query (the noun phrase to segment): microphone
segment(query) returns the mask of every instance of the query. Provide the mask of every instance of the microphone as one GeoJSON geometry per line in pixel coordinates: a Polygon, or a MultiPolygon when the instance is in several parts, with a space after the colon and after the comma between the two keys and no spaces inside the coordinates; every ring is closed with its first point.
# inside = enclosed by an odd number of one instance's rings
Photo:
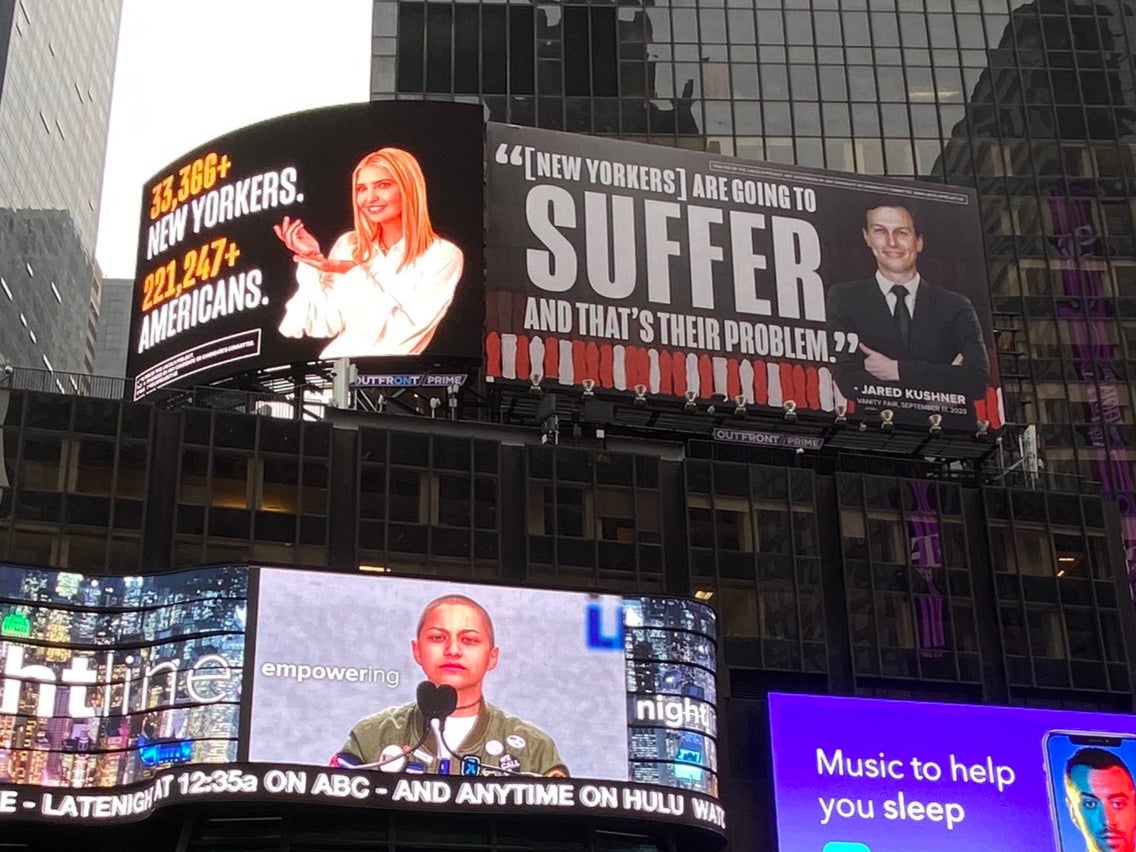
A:
{"type": "Polygon", "coordinates": [[[429,681],[423,681],[418,685],[416,694],[417,706],[426,721],[437,720],[442,721],[457,708],[457,692],[453,686],[446,684],[438,686],[429,681]]]}
{"type": "Polygon", "coordinates": [[[448,684],[436,685],[429,681],[423,681],[418,685],[416,694],[418,707],[424,718],[424,726],[422,736],[423,741],[433,732],[437,746],[436,752],[440,765],[444,761],[447,765],[452,756],[445,742],[443,733],[446,719],[457,707],[457,693],[455,688],[448,684]]]}
{"type": "Polygon", "coordinates": [[[454,712],[457,708],[458,698],[457,692],[455,688],[448,684],[443,684],[437,687],[437,693],[439,697],[439,707],[440,717],[444,719],[454,712]]]}
{"type": "Polygon", "coordinates": [[[435,715],[433,711],[436,701],[436,697],[437,687],[429,681],[423,681],[418,684],[416,692],[416,700],[417,706],[420,712],[426,719],[430,719],[435,715]]]}

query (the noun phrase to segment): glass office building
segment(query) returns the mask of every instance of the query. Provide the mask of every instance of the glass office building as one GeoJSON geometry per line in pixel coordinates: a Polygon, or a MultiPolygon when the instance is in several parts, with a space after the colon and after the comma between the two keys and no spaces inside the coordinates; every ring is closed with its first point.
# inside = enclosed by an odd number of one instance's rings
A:
{"type": "MultiPolygon", "coordinates": [[[[657,431],[612,428],[602,442],[591,433],[547,443],[539,428],[508,423],[483,399],[448,417],[443,389],[436,418],[425,396],[390,397],[385,411],[329,410],[308,421],[276,419],[265,399],[222,392],[186,394],[182,408],[21,391],[0,396],[0,560],[98,573],[137,574],[202,564],[255,561],[353,572],[371,565],[393,574],[601,592],[700,596],[718,610],[719,787],[731,850],[776,850],[766,696],[772,691],[1130,712],[1136,707],[1136,614],[1127,589],[1135,495],[1128,444],[1135,436],[1126,364],[1136,270],[1130,207],[1136,188],[1132,142],[1134,11],[1130,3],[984,0],[778,0],[660,5],[376,2],[374,6],[373,95],[378,98],[477,100],[494,119],[789,163],[973,186],[980,192],[1007,410],[1006,462],[1024,425],[1038,425],[1046,468],[1036,482],[905,457],[747,447],[657,431]]],[[[665,826],[642,821],[437,815],[232,803],[164,810],[135,829],[105,830],[108,844],[128,849],[281,850],[672,852],[692,848],[665,826]]],[[[31,848],[56,835],[22,825],[5,840],[31,848]]]]}
{"type": "Polygon", "coordinates": [[[133,280],[104,278],[101,283],[100,304],[93,371],[96,376],[117,377],[125,376],[130,314],[133,301],[133,280]]]}
{"type": "Polygon", "coordinates": [[[1112,558],[1120,583],[1136,569],[1136,422],[1129,371],[1136,360],[1136,58],[1136,7],[1128,0],[673,0],[573,3],[375,1],[373,98],[480,100],[489,119],[799,165],[975,187],[979,194],[1007,419],[1004,462],[1014,463],[1025,426],[1036,424],[1042,462],[1042,489],[942,488],[899,464],[881,478],[881,463],[840,459],[832,476],[765,470],[719,447],[690,452],[683,463],[682,509],[674,511],[660,483],[661,530],[684,524],[684,550],[668,548],[658,564],[642,531],[622,564],[601,548],[593,558],[542,536],[602,536],[572,514],[601,504],[599,478],[593,503],[565,488],[569,465],[535,466],[549,483],[544,526],[529,517],[529,568],[563,578],[575,570],[594,570],[593,583],[618,564],[633,566],[640,582],[678,569],[692,586],[716,590],[727,666],[728,800],[756,809],[757,818],[735,820],[731,848],[769,848],[760,808],[768,805],[762,734],[765,692],[779,688],[900,697],[1064,706],[1131,708],[1131,690],[1117,661],[1131,605],[1122,584],[1114,594],[1087,567],[1112,558]],[[1101,492],[1107,502],[1086,508],[1084,491],[1101,492]]]}
{"type": "MultiPolygon", "coordinates": [[[[1136,485],[1133,468],[1136,433],[1129,371],[1136,334],[1136,253],[1132,205],[1136,192],[1136,9],[1126,0],[702,0],[573,4],[375,0],[372,97],[480,99],[492,120],[625,138],[776,162],[971,186],[980,194],[1008,420],[1019,427],[1038,423],[1045,470],[1095,481],[1120,504],[1130,568],[1136,564],[1136,485]]],[[[1012,449],[1018,433],[1011,428],[1005,442],[1012,449]]]]}
{"type": "MultiPolygon", "coordinates": [[[[121,0],[74,4],[63,0],[0,0],[0,179],[0,356],[12,365],[65,372],[91,372],[100,283],[94,257],[121,0]]],[[[59,377],[61,386],[72,379],[59,377]]]]}

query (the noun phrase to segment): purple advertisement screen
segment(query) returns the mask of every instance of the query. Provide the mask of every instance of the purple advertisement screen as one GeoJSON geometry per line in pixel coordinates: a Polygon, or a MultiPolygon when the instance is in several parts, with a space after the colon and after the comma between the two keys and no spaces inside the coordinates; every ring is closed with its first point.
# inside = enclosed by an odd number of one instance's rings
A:
{"type": "Polygon", "coordinates": [[[779,852],[907,852],[911,850],[1029,852],[1136,852],[1136,716],[1112,714],[779,694],[770,694],[769,701],[779,852]]]}

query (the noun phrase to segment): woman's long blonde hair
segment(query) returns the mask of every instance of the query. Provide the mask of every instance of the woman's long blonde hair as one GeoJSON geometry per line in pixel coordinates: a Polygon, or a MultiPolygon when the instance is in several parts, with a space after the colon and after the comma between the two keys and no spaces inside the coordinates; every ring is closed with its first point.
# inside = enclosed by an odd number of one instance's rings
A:
{"type": "Polygon", "coordinates": [[[437,236],[432,227],[427,206],[425,180],[420,166],[413,154],[398,148],[388,147],[373,152],[365,156],[354,169],[351,188],[356,240],[351,253],[356,263],[364,264],[374,256],[379,229],[360,212],[355,189],[358,183],[360,171],[365,167],[382,166],[389,170],[400,191],[402,208],[401,216],[405,253],[399,269],[412,262],[428,249],[437,236]]]}

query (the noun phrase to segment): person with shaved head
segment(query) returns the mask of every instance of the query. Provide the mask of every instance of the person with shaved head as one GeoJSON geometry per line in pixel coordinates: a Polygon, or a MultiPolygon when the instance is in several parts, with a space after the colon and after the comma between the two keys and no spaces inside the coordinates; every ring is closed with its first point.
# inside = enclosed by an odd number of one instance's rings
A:
{"type": "Polygon", "coordinates": [[[501,655],[490,614],[478,602],[464,595],[454,594],[438,597],[423,608],[411,646],[413,658],[432,687],[452,687],[457,702],[433,736],[429,734],[430,722],[417,702],[382,710],[357,722],[340,752],[390,772],[413,771],[449,774],[486,774],[568,776],[568,770],[552,738],[534,724],[507,713],[486,701],[483,690],[486,675],[497,668],[501,655]]]}

